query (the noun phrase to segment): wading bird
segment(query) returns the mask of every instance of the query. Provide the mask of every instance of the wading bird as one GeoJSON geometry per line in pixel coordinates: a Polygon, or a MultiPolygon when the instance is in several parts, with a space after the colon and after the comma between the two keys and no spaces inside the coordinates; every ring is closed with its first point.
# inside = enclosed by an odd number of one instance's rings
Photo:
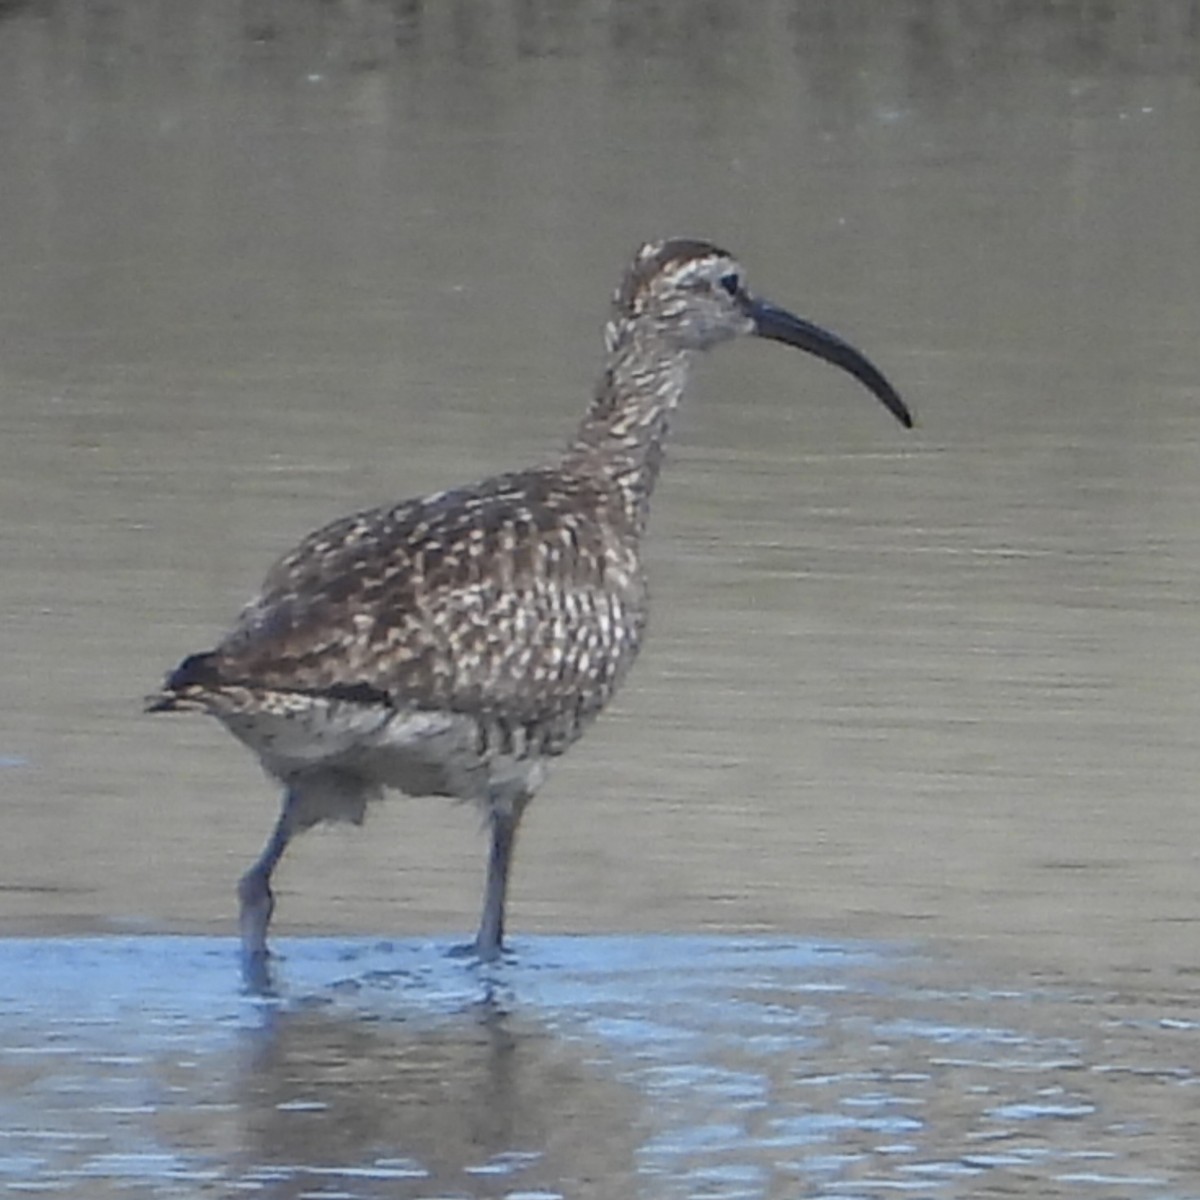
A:
{"type": "Polygon", "coordinates": [[[755,335],[805,350],[853,374],[908,428],[912,417],[894,388],[860,352],[837,336],[751,294],[738,261],[709,242],[675,239],[643,244],[616,291],[605,333],[606,359],[592,400],[570,442],[555,462],[344,517],[314,532],[270,569],[261,592],[215,649],[187,657],[148,701],[149,710],[199,710],[212,715],[252,750],[285,791],[281,814],[261,855],[239,882],[243,972],[252,987],[268,980],[267,931],[273,908],[271,874],[294,835],[322,821],[362,822],[368,806],[388,791],[471,799],[480,806],[491,832],[482,917],[473,948],[485,960],[502,949],[507,886],[519,822],[545,777],[547,764],[573,744],[623,681],[642,643],[648,609],[641,546],[670,416],[681,398],[695,354],[739,335],[755,335]]]}

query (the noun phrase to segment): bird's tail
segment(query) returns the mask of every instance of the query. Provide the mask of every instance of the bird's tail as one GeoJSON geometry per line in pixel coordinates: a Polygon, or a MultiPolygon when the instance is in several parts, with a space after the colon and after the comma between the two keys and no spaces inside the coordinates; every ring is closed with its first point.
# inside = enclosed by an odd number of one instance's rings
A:
{"type": "Polygon", "coordinates": [[[145,698],[145,712],[185,711],[205,708],[202,695],[219,680],[214,665],[215,656],[211,651],[192,655],[183,660],[167,677],[161,689],[145,698]]]}

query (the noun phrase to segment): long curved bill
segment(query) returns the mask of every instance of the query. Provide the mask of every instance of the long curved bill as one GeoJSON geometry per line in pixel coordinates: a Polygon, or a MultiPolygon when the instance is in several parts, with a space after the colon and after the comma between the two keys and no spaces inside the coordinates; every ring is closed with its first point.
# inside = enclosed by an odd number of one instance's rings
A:
{"type": "Polygon", "coordinates": [[[803,350],[840,367],[855,377],[875,395],[905,428],[911,428],[913,424],[911,412],[887,379],[860,351],[834,334],[783,309],[763,301],[750,300],[749,314],[754,323],[754,331],[758,336],[779,341],[803,350]]]}

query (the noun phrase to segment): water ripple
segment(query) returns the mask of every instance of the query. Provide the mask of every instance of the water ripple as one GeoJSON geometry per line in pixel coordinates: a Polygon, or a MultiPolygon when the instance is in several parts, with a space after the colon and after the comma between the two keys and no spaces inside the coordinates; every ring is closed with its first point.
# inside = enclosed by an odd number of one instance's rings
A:
{"type": "Polygon", "coordinates": [[[798,1194],[874,1198],[891,1195],[958,1196],[962,1188],[1174,1200],[1198,1194],[1188,1162],[1195,1122],[1186,1104],[1197,1082],[1191,1029],[1110,997],[937,986],[944,967],[882,947],[820,945],[780,939],[662,938],[525,938],[512,961],[486,969],[421,942],[281,940],[283,990],[271,1001],[248,998],[236,986],[234,946],[224,939],[139,938],[0,941],[0,1187],[101,1199],[133,1190],[168,1196],[212,1191],[364,1198],[621,1196],[735,1198],[798,1194]]]}

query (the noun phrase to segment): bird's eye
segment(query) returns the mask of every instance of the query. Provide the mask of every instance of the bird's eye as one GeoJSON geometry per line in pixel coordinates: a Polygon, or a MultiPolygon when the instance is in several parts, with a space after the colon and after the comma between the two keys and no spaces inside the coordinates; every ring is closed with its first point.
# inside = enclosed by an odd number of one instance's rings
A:
{"type": "Polygon", "coordinates": [[[740,288],[740,281],[739,276],[735,273],[728,273],[720,278],[719,282],[721,287],[731,296],[736,296],[740,288]]]}

